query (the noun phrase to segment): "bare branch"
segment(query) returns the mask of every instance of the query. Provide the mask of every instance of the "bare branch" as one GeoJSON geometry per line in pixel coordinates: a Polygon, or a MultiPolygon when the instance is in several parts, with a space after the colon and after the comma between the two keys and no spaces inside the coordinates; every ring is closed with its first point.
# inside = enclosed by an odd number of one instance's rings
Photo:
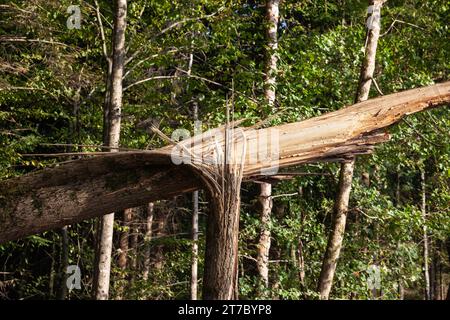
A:
{"type": "Polygon", "coordinates": [[[16,42],[35,43],[43,43],[48,44],[57,45],[65,47],[70,47],[70,46],[64,43],[59,42],[50,40],[34,39],[28,39],[24,37],[20,37],[4,36],[5,37],[0,37],[0,42],[16,42]]]}
{"type": "Polygon", "coordinates": [[[181,76],[153,76],[155,77],[151,77],[143,79],[142,79],[131,84],[127,86],[122,90],[125,91],[134,86],[139,84],[154,80],[164,79],[168,79],[181,78],[181,76]]]}
{"type": "Polygon", "coordinates": [[[407,22],[401,20],[395,19],[390,26],[387,31],[380,36],[381,37],[383,37],[389,33],[394,27],[396,23],[405,24],[422,30],[426,30],[426,29],[414,24],[407,22]]]}
{"type": "Polygon", "coordinates": [[[97,23],[98,21],[101,36],[102,44],[103,54],[109,65],[111,63],[111,59],[109,55],[108,56],[106,41],[104,29],[102,20],[100,12],[100,8],[97,0],[95,0],[96,9],[95,7],[97,18],[97,23]]]}

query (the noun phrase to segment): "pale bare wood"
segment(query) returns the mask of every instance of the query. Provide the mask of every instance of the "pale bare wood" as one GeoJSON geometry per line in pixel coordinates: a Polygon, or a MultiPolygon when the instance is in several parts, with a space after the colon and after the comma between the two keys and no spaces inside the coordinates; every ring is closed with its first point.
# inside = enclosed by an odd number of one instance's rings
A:
{"type": "MultiPolygon", "coordinates": [[[[202,182],[198,175],[198,171],[189,165],[173,165],[170,156],[173,146],[169,146],[153,151],[141,151],[106,153],[70,162],[19,177],[0,182],[0,242],[16,239],[115,211],[138,206],[160,199],[166,199],[185,192],[190,192],[202,187],[202,182]]],[[[450,82],[440,84],[385,96],[348,107],[301,122],[282,125],[274,128],[279,130],[280,156],[279,164],[281,168],[300,164],[327,161],[342,161],[358,153],[366,153],[371,152],[375,144],[386,141],[390,135],[379,130],[398,122],[403,116],[434,107],[450,103],[450,82]]],[[[261,178],[260,169],[268,165],[244,163],[244,178],[248,180],[261,178]]],[[[191,147],[188,141],[198,141],[203,137],[212,146],[211,138],[206,137],[212,132],[216,134],[224,131],[223,127],[185,141],[183,145],[191,147]]],[[[203,146],[205,158],[215,157],[207,147],[203,146]]],[[[250,133],[247,139],[247,146],[252,142],[250,133]]],[[[251,149],[247,149],[246,160],[248,160],[251,149]]],[[[242,144],[240,140],[236,139],[235,144],[242,144]]],[[[236,135],[243,134],[237,130],[236,135]]],[[[270,130],[269,128],[256,131],[270,130]]]]}

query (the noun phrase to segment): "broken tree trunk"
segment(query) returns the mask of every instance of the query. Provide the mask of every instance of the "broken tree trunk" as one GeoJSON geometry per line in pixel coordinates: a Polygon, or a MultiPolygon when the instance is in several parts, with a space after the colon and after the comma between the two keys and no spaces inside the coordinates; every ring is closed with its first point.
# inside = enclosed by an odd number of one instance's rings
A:
{"type": "MultiPolygon", "coordinates": [[[[112,212],[142,205],[152,201],[170,198],[176,195],[202,188],[205,184],[199,176],[199,171],[188,164],[174,165],[170,156],[174,146],[169,146],[153,151],[142,151],[107,153],[99,153],[92,157],[64,163],[43,170],[0,182],[0,243],[63,226],[112,212]]],[[[403,116],[434,107],[450,103],[450,82],[407,91],[370,100],[297,123],[293,123],[257,130],[242,128],[245,134],[247,147],[243,167],[243,180],[257,179],[263,174],[262,170],[275,165],[282,168],[300,164],[327,161],[341,161],[357,154],[365,154],[371,152],[376,144],[389,140],[389,135],[379,130],[398,122],[403,116]],[[262,160],[258,159],[258,151],[251,147],[261,141],[260,137],[267,137],[269,132],[276,132],[278,139],[277,152],[268,154],[262,160]]],[[[192,141],[204,138],[204,144],[191,149],[202,155],[206,162],[223,144],[222,133],[225,129],[219,128],[183,141],[180,145],[189,146],[192,141]],[[216,150],[211,146],[220,146],[216,150]]],[[[243,141],[235,141],[236,146],[243,141]]]]}

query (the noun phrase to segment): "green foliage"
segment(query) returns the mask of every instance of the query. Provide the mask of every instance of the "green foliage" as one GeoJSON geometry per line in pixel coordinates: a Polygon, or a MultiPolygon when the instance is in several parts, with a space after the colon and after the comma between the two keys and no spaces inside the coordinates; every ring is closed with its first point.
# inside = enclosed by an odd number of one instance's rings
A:
{"type": "MultiPolygon", "coordinates": [[[[204,131],[224,123],[227,102],[234,98],[234,119],[246,119],[245,124],[253,124],[270,113],[263,96],[265,38],[264,6],[254,1],[203,0],[185,1],[129,1],[127,40],[128,50],[122,118],[121,147],[151,149],[165,145],[164,141],[149,131],[145,123],[152,122],[168,135],[181,126],[193,132],[193,105],[197,102],[204,131]],[[187,76],[190,53],[193,57],[191,77],[187,76]],[[154,78],[139,84],[135,81],[154,78]]],[[[98,151],[101,144],[106,65],[94,1],[33,1],[13,0],[1,14],[0,35],[46,40],[51,42],[0,42],[0,178],[6,179],[51,165],[62,159],[25,156],[31,153],[52,153],[72,151],[98,151]],[[80,3],[82,14],[82,29],[66,29],[67,6],[80,3]],[[86,147],[48,146],[55,143],[82,144],[86,147]]],[[[433,250],[437,251],[450,235],[450,155],[448,107],[410,117],[391,129],[392,141],[378,147],[373,155],[358,157],[343,250],[339,261],[331,298],[373,299],[368,284],[368,266],[379,265],[384,300],[398,298],[399,283],[420,298],[423,281],[421,194],[420,170],[426,171],[427,227],[433,250]],[[369,174],[370,186],[365,183],[362,174],[369,174]]],[[[277,112],[270,124],[292,122],[316,116],[353,103],[363,52],[365,36],[366,3],[362,1],[302,1],[286,0],[281,2],[277,83],[277,112]]],[[[338,176],[338,164],[319,164],[295,169],[326,175],[303,176],[274,185],[274,195],[298,193],[298,195],[276,197],[271,223],[272,241],[270,272],[271,287],[265,291],[258,276],[254,259],[260,224],[256,203],[257,187],[253,184],[243,185],[239,245],[239,289],[241,298],[318,299],[316,288],[327,240],[338,176]],[[304,263],[303,269],[299,262],[300,246],[304,263]]],[[[384,94],[449,80],[449,5],[445,1],[389,0],[382,11],[382,33],[377,54],[377,65],[374,78],[384,94]]],[[[177,209],[171,209],[173,227],[168,232],[184,234],[145,242],[139,237],[140,248],[150,246],[150,251],[163,250],[163,268],[151,270],[148,280],[142,279],[142,252],[133,256],[139,261],[137,270],[113,268],[112,297],[125,285],[124,297],[134,299],[189,299],[190,260],[190,214],[191,202],[183,198],[177,209]]],[[[13,272],[0,277],[0,281],[10,281],[6,291],[0,288],[0,298],[56,298],[56,289],[50,290],[50,283],[61,285],[61,238],[53,231],[0,246],[1,269],[13,272]]],[[[69,262],[81,266],[83,290],[70,292],[69,298],[85,299],[90,297],[94,256],[94,222],[88,221],[69,227],[69,262]]],[[[112,1],[99,1],[108,52],[111,46],[112,1]]],[[[203,269],[205,219],[201,218],[199,280],[203,269]]],[[[378,90],[371,90],[371,97],[379,96],[378,90]]],[[[116,227],[116,235],[127,229],[116,227]]]]}

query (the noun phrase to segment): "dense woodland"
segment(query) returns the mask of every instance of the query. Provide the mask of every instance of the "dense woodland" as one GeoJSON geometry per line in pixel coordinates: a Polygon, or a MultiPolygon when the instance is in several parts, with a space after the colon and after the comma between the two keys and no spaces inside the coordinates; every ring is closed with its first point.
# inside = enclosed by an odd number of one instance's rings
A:
{"type": "MultiPolygon", "coordinates": [[[[195,173],[165,175],[149,192],[159,196],[132,200],[143,205],[129,208],[124,202],[114,208],[114,214],[98,210],[89,219],[74,219],[8,235],[9,222],[18,226],[28,218],[14,215],[8,206],[26,208],[20,196],[31,191],[17,190],[20,177],[34,177],[43,170],[54,175],[87,160],[97,161],[111,189],[137,183],[124,173],[129,169],[107,162],[100,153],[118,153],[110,157],[126,155],[127,151],[158,150],[172,143],[173,131],[186,128],[191,136],[237,121],[240,127],[268,128],[289,123],[292,131],[302,128],[302,121],[382,96],[450,81],[450,4],[442,0],[0,0],[0,299],[450,299],[450,127],[448,83],[436,101],[416,109],[402,109],[393,121],[374,124],[369,148],[343,149],[330,155],[287,162],[276,174],[254,177],[250,172],[224,171],[208,181],[172,194],[168,188],[184,184],[195,173]],[[82,282],[78,288],[68,288],[72,274],[69,266],[79,266],[82,282]]],[[[39,213],[23,211],[36,226],[47,216],[36,186],[33,205],[39,213]]],[[[102,198],[91,197],[92,207],[102,208],[102,198]]],[[[56,193],[70,183],[61,176],[56,193]]],[[[413,101],[401,105],[415,108],[413,101]]]]}

